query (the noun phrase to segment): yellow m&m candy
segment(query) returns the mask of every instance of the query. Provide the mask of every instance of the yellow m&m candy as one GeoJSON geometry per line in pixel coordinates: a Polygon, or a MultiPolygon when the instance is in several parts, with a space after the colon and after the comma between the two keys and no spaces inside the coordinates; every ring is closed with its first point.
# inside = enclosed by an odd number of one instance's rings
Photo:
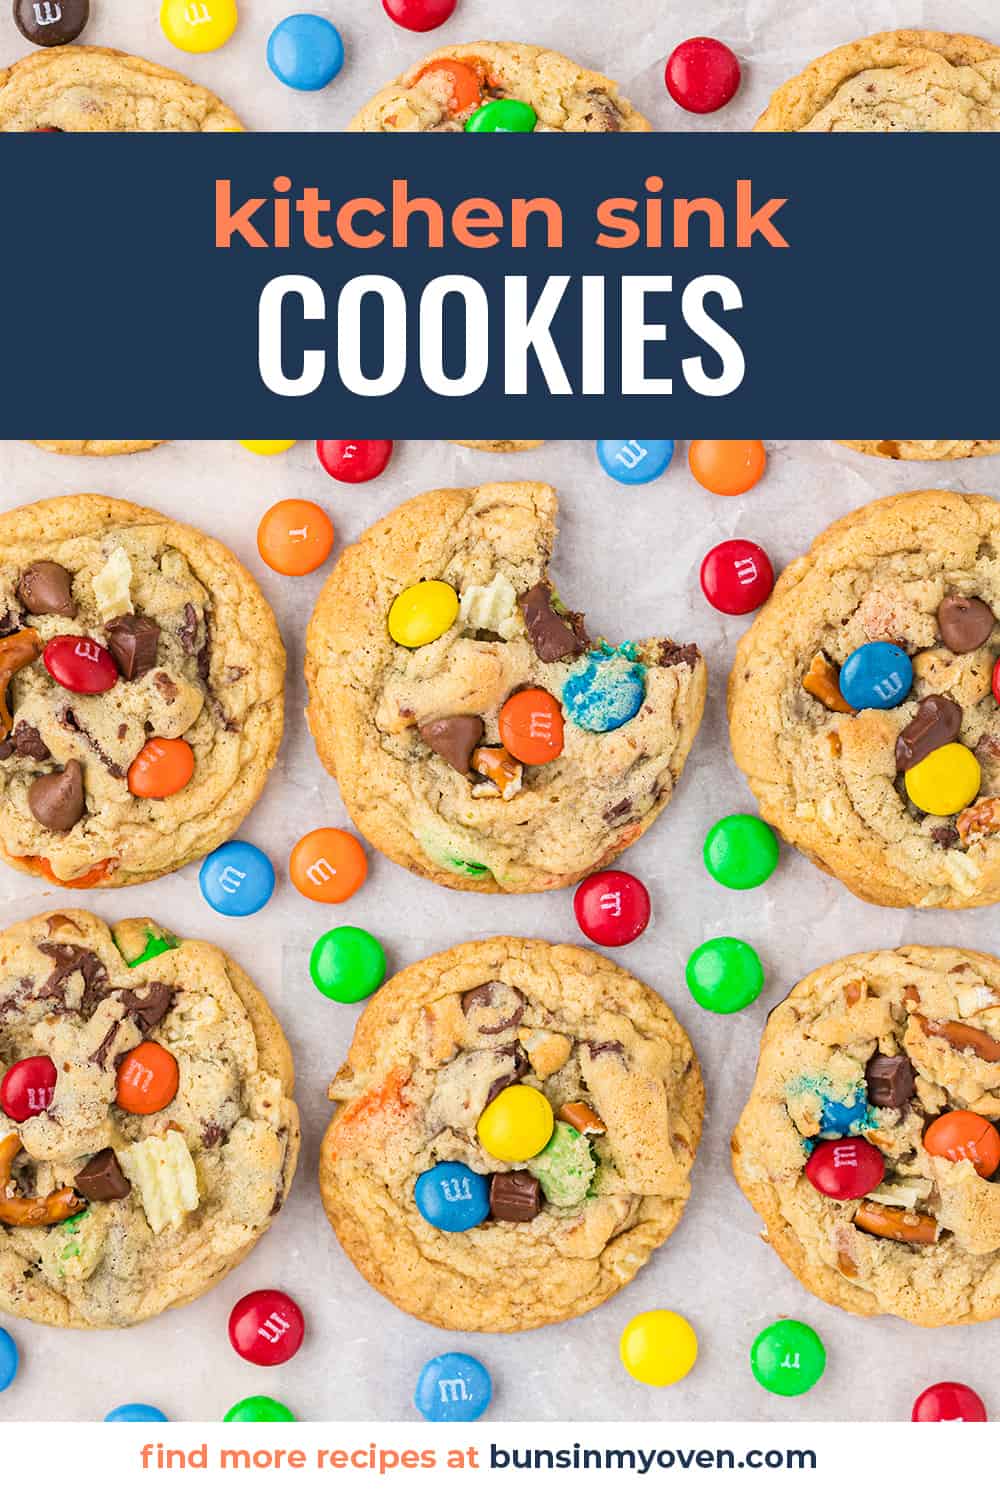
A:
{"type": "Polygon", "coordinates": [[[228,41],[236,27],[238,16],[236,0],[163,0],[160,12],[160,26],[167,38],[175,47],[190,53],[203,53],[218,49],[228,41]]]}
{"type": "Polygon", "coordinates": [[[481,1145],[491,1156],[506,1162],[526,1161],[539,1153],[548,1143],[554,1128],[553,1111],[547,1099],[539,1090],[525,1085],[515,1084],[504,1089],[485,1109],[479,1119],[477,1132],[481,1145]]]}
{"type": "Polygon", "coordinates": [[[273,456],[291,449],[295,444],[295,440],[239,440],[241,445],[249,452],[263,456],[273,456]]]}
{"type": "Polygon", "coordinates": [[[619,1354],[624,1367],[633,1378],[648,1385],[662,1387],[676,1383],[688,1374],[696,1361],[698,1350],[697,1336],[689,1322],[680,1314],[663,1308],[638,1314],[626,1326],[620,1339],[619,1354]]]}
{"type": "Polygon", "coordinates": [[[394,601],[388,615],[388,629],[391,636],[397,643],[410,648],[420,647],[435,640],[449,629],[458,615],[459,599],[454,589],[443,581],[431,580],[416,584],[404,590],[394,601]]]}
{"type": "Polygon", "coordinates": [[[934,750],[905,774],[906,791],[913,803],[924,812],[938,816],[945,816],[959,812],[973,801],[979,792],[981,781],[981,768],[974,754],[965,746],[959,743],[951,743],[934,750]]]}

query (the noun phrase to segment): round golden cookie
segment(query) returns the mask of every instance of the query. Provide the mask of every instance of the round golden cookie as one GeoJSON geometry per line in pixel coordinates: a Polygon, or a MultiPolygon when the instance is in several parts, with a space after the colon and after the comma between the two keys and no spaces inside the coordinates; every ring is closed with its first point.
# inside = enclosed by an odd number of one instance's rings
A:
{"type": "Polygon", "coordinates": [[[265,998],[240,968],[209,943],[177,939],[147,920],[126,920],[112,928],[86,911],[69,910],[36,917],[0,933],[0,1072],[25,1058],[47,1056],[56,1067],[56,1083],[48,1107],[20,1122],[0,1113],[0,1224],[0,1311],[62,1328],[123,1328],[201,1296],[247,1255],[282,1206],[294,1173],[300,1138],[291,1053],[265,998]],[[135,1112],[123,1106],[158,1102],[159,1069],[170,1072],[174,1060],[176,1094],[152,1113],[135,1112]]]}
{"type": "Polygon", "coordinates": [[[110,49],[86,45],[46,48],[32,54],[0,72],[0,131],[109,132],[163,132],[238,131],[243,128],[237,116],[214,94],[177,73],[146,60],[110,49]]]}
{"type": "Polygon", "coordinates": [[[497,453],[504,453],[528,451],[542,446],[542,440],[454,440],[458,445],[473,449],[497,453]]]}
{"type": "MultiPolygon", "coordinates": [[[[877,501],[839,520],[817,538],[807,554],[785,568],[771,597],[737,647],[729,685],[729,716],[733,753],[760,804],[761,817],[864,900],[887,906],[963,908],[991,904],[1000,898],[1000,709],[991,692],[991,676],[1000,647],[997,622],[979,647],[959,650],[953,624],[943,634],[937,612],[945,600],[974,598],[1000,614],[1000,503],[982,495],[923,490],[877,501]],[[978,760],[982,784],[973,804],[950,816],[923,813],[907,796],[896,744],[930,694],[943,701],[946,715],[960,710],[957,738],[978,760]],[[839,670],[852,651],[871,641],[889,641],[907,650],[913,669],[913,689],[898,707],[853,712],[839,695],[839,670]]],[[[923,758],[935,744],[922,740],[923,758]]],[[[946,613],[970,607],[947,604],[946,613]]]]}
{"type": "Polygon", "coordinates": [[[910,461],[933,461],[985,456],[1000,453],[1000,442],[980,440],[948,441],[892,440],[874,441],[854,441],[842,440],[842,445],[871,456],[910,461]]]}
{"type": "Polygon", "coordinates": [[[348,128],[357,132],[416,131],[459,131],[477,107],[496,98],[514,98],[531,105],[537,114],[536,131],[585,132],[650,131],[650,123],[622,97],[614,81],[582,67],[560,53],[521,43],[485,41],[441,48],[427,55],[381,91],[358,112],[348,128]],[[473,101],[455,100],[453,75],[434,65],[452,59],[479,78],[479,94],[473,101]]]}
{"type": "Polygon", "coordinates": [[[689,1177],[701,1131],[704,1093],[698,1061],[686,1034],[660,996],[608,959],[590,950],[509,937],[468,943],[414,964],[394,977],[368,1005],[329,1093],[338,1107],[321,1145],[320,1185],[324,1206],[342,1245],[366,1280],[406,1312],[445,1329],[512,1332],[560,1321],[591,1310],[628,1283],[678,1225],[689,1194],[689,1177]],[[556,1118],[550,1145],[526,1162],[503,1161],[487,1154],[476,1133],[485,1105],[514,1083],[543,1092],[556,1118]],[[413,1199],[417,1176],[442,1162],[457,1162],[492,1179],[494,1216],[463,1232],[439,1231],[420,1214],[413,1199]],[[513,1201],[528,1218],[502,1217],[513,1201]]]}
{"type": "Polygon", "coordinates": [[[0,856],[19,869],[74,887],[125,885],[148,880],[202,857],[231,836],[260,795],[282,737],[285,654],[273,615],[252,577],[225,547],[197,530],[125,501],[87,494],[41,501],[0,515],[0,681],[8,687],[8,708],[0,709],[0,856]],[[61,686],[47,671],[41,655],[47,642],[62,634],[88,638],[114,654],[120,676],[108,691],[84,695],[61,686]],[[193,774],[184,788],[166,796],[134,796],[129,788],[129,771],[149,740],[185,740],[193,753],[193,774]]]}
{"type": "Polygon", "coordinates": [[[799,982],[767,1020],[752,1092],[733,1135],[732,1162],[741,1188],[766,1225],[764,1238],[806,1288],[826,1301],[859,1315],[890,1314],[927,1327],[989,1320],[1000,1311],[1000,1187],[978,1174],[972,1160],[953,1160],[927,1150],[923,1142],[929,1124],[948,1111],[971,1111],[986,1121],[1000,1117],[1000,960],[964,949],[913,946],[853,955],[822,967],[799,982]],[[823,1140],[861,1136],[884,1156],[884,1180],[864,1198],[834,1200],[815,1189],[804,1173],[810,1152],[823,1140]]]}
{"type": "Polygon", "coordinates": [[[159,440],[150,441],[134,440],[34,440],[34,445],[48,452],[73,456],[93,456],[102,457],[126,455],[148,450],[160,445],[159,440]]]}
{"type": "Polygon", "coordinates": [[[754,129],[767,132],[898,131],[995,131],[1000,129],[1000,48],[980,38],[923,30],[884,32],[841,46],[809,64],[800,75],[778,88],[754,129]]]}
{"type": "Polygon", "coordinates": [[[342,553],[319,598],[307,634],[308,719],[321,759],[338,782],[349,813],[363,834],[395,862],[457,890],[528,892],[568,885],[612,861],[641,835],[669,801],[700,723],[706,690],[706,670],[698,648],[659,638],[616,649],[588,641],[582,620],[555,601],[547,569],[556,531],[556,493],[544,483],[526,482],[432,491],[399,506],[342,553]],[[563,752],[546,764],[521,764],[501,748],[498,718],[507,699],[526,686],[541,688],[561,703],[567,679],[592,666],[603,682],[633,674],[643,677],[644,702],[621,727],[602,734],[578,727],[565,713],[563,752]],[[392,604],[405,589],[427,579],[445,582],[459,597],[455,623],[428,644],[412,649],[393,641],[387,623],[392,604]]]}

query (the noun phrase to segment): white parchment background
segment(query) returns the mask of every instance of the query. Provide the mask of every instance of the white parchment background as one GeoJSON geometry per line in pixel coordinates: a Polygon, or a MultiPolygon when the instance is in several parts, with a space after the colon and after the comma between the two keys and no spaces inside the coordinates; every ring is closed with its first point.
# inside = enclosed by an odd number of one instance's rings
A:
{"type": "MultiPolygon", "coordinates": [[[[177,930],[225,945],[269,995],[295,1051],[305,1147],[291,1199],[251,1259],[195,1305],[132,1330],[100,1334],[63,1333],[5,1320],[21,1346],[22,1373],[0,1400],[0,1419],[96,1419],[121,1401],[151,1401],[176,1420],[219,1418],[236,1399],[261,1391],[284,1400],[301,1419],[400,1419],[412,1414],[412,1391],[422,1362],[445,1349],[469,1350],[487,1362],[497,1386],[491,1416],[503,1419],[907,1419],[913,1396],[933,1380],[963,1378],[1000,1406],[997,1326],[922,1332],[890,1320],[857,1320],[810,1297],[757,1237],[757,1223],[729,1174],[727,1140],[750,1084],[764,1014],[806,970],[849,951],[913,940],[997,947],[995,913],[894,913],[864,906],[788,849],[775,878],[759,892],[727,893],[703,872],[699,847],[711,821],[753,805],[729,755],[724,716],[725,676],[742,624],[712,612],[698,590],[697,567],[707,548],[729,535],[758,539],[783,566],[831,519],[883,493],[931,485],[1000,493],[1000,458],[931,466],[869,460],[829,444],[770,442],[767,478],[744,499],[712,498],[689,478],[683,444],[667,477],[647,488],[623,489],[602,475],[590,444],[561,442],[520,457],[493,457],[438,442],[400,444],[383,478],[356,490],[327,480],[306,442],[280,458],[254,458],[234,443],[176,443],[136,457],[108,460],[57,458],[21,443],[0,444],[3,508],[48,495],[95,489],[159,507],[224,539],[259,579],[277,614],[290,656],[287,731],[279,764],[243,833],[267,850],[279,871],[279,891],[264,912],[244,922],[217,917],[199,897],[196,866],[130,892],[85,892],[78,898],[108,920],[150,912],[177,930]],[[525,1335],[488,1337],[441,1333],[399,1313],[356,1275],[326,1224],[315,1185],[318,1140],[329,1112],[324,1089],[345,1052],[358,1012],[326,1002],[308,981],[307,955],[318,934],[342,920],[369,927],[384,941],[394,969],[457,941],[504,932],[576,941],[570,891],[524,898],[456,895],[405,873],[375,853],[368,882],[346,908],[308,904],[287,883],[287,851],[311,827],[347,821],[334,785],[321,770],[303,721],[302,652],[305,623],[326,569],[306,580],[283,580],[262,565],[253,540],[260,513],[289,494],[328,505],[341,545],[398,502],[427,488],[507,477],[547,479],[561,490],[563,512],[554,570],[562,596],[612,639],[666,633],[700,642],[710,666],[710,700],[676,801],[626,861],[651,889],[655,918],[645,936],[617,955],[671,1002],[693,1037],[707,1075],[709,1106],[691,1203],[679,1231],[626,1291],[584,1318],[525,1335]],[[633,1314],[656,1305],[680,1309],[697,1327],[702,1352],[684,1383],[659,1393],[631,1382],[617,1361],[618,1333],[633,1314]],[[730,1018],[699,1011],[683,987],[683,961],[696,943],[719,933],[744,937],[760,949],[769,981],[751,1010],[730,1018]],[[303,1304],[308,1341],[290,1365],[259,1373],[231,1352],[225,1330],[230,1305],[248,1289],[280,1285],[303,1304]],[[783,1315],[811,1321],[828,1345],[828,1374],[807,1398],[786,1402],[760,1391],[748,1372],[748,1346],[761,1326],[783,1315]]],[[[340,26],[349,52],[343,75],[321,95],[293,95],[269,75],[262,56],[270,27],[294,6],[282,0],[245,0],[235,38],[219,53],[189,58],[169,47],[157,27],[155,0],[98,0],[83,40],[121,47],[179,68],[221,93],[253,129],[338,130],[374,90],[433,46],[500,35],[551,45],[613,75],[658,129],[748,129],[776,84],[828,47],[883,27],[922,25],[1000,37],[994,3],[770,0],[636,0],[612,8],[605,1],[463,0],[447,26],[423,38],[390,25],[376,0],[314,5],[340,26]],[[746,86],[730,109],[708,119],[682,115],[662,89],[662,63],[674,43],[692,33],[714,33],[733,45],[746,63],[746,86]]],[[[5,924],[60,904],[51,887],[0,870],[0,916],[5,924]]],[[[0,22],[3,61],[28,51],[7,15],[0,22]]],[[[80,379],[82,351],[66,351],[58,378],[80,379]]]]}

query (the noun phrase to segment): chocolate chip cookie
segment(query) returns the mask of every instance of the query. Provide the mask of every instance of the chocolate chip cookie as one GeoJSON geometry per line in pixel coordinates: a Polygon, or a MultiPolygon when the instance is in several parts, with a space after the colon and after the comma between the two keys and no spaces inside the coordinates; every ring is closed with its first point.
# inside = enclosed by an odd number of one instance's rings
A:
{"type": "Polygon", "coordinates": [[[39,51],[0,71],[0,131],[60,133],[81,132],[237,131],[243,129],[236,115],[212,93],[179,74],[138,57],[102,47],[65,45],[39,51]]]}
{"type": "Polygon", "coordinates": [[[981,440],[953,441],[888,440],[882,441],[844,441],[842,445],[869,455],[901,460],[918,461],[950,460],[990,455],[1000,452],[1000,442],[981,440]]]}
{"type": "Polygon", "coordinates": [[[159,441],[124,440],[33,440],[35,446],[49,452],[74,456],[96,456],[101,457],[126,455],[148,450],[160,445],[159,441]]]}
{"type": "Polygon", "coordinates": [[[151,921],[128,919],[111,928],[87,912],[69,909],[20,923],[0,935],[0,1224],[0,1311],[65,1328],[125,1327],[200,1296],[242,1260],[269,1226],[283,1202],[295,1171],[299,1134],[291,1055],[275,1016],[245,973],[212,944],[178,939],[151,921]]]}
{"type": "Polygon", "coordinates": [[[461,131],[475,112],[492,101],[512,99],[531,107],[536,117],[534,130],[581,132],[649,131],[650,123],[619,95],[615,82],[580,66],[557,52],[520,43],[484,42],[441,48],[421,60],[367,103],[348,126],[351,131],[461,131]]]}
{"type": "Polygon", "coordinates": [[[468,1331],[517,1331],[563,1320],[594,1308],[631,1280],[681,1219],[702,1123],[704,1092],[698,1063],[688,1037],[658,994],[596,952],[511,937],[464,944],[415,964],[392,979],[368,1005],[329,1093],[338,1107],[321,1146],[320,1185],[326,1211],[342,1245],[367,1280],[402,1309],[437,1326],[468,1331]],[[503,1132],[503,1121],[520,1114],[530,1118],[534,1150],[524,1159],[514,1154],[528,1143],[503,1132]],[[426,1186],[441,1178],[437,1208],[427,1205],[426,1186]]]}
{"type": "Polygon", "coordinates": [[[496,483],[475,488],[432,491],[398,507],[343,553],[319,598],[307,635],[308,718],[318,750],[362,833],[399,864],[455,889],[521,892],[562,887],[611,862],[644,832],[669,801],[700,723],[706,690],[706,669],[698,647],[660,638],[615,647],[589,637],[582,618],[560,602],[547,575],[557,507],[555,490],[542,483],[496,483]]]}
{"type": "Polygon", "coordinates": [[[765,1238],[807,1289],[829,1302],[860,1315],[888,1313],[927,1327],[995,1318],[1000,1308],[1000,1189],[994,1179],[1000,1158],[1000,1137],[991,1122],[1000,1116],[1000,960],[958,948],[913,947],[864,953],[833,962],[804,978],[771,1014],[763,1036],[756,1080],[732,1140],[733,1164],[740,1186],[765,1223],[765,1238]]]}
{"type": "Polygon", "coordinates": [[[130,503],[95,495],[78,495],[44,501],[0,515],[0,855],[17,868],[72,887],[121,885],[150,880],[209,852],[233,833],[261,792],[282,735],[284,652],[272,613],[253,580],[227,549],[198,531],[130,503]]]}
{"type": "Polygon", "coordinates": [[[991,688],[1000,645],[1000,504],[986,496],[923,490],[874,502],[837,522],[783,573],[770,599],[738,646],[728,689],[732,749],[769,823],[863,899],[887,906],[974,907],[1000,900],[1000,710],[991,688]],[[854,696],[857,672],[868,661],[879,663],[870,680],[871,698],[854,696]]]}

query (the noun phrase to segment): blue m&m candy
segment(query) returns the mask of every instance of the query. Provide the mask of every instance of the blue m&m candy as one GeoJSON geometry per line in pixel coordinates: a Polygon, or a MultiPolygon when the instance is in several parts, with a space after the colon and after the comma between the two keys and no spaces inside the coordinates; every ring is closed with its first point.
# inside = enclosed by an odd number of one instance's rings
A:
{"type": "Polygon", "coordinates": [[[448,1232],[461,1232],[480,1224],[490,1213],[490,1181],[488,1176],[476,1172],[459,1162],[442,1162],[418,1176],[414,1189],[414,1199],[418,1210],[425,1220],[440,1230],[448,1232]]]}
{"type": "Polygon", "coordinates": [[[343,43],[337,28],[325,17],[307,13],[297,13],[284,18],[273,30],[267,43],[267,60],[269,68],[280,81],[289,87],[301,91],[317,91],[327,86],[342,70],[345,55],[343,43]]]}
{"type": "Polygon", "coordinates": [[[163,1412],[154,1406],[141,1403],[129,1403],[118,1406],[108,1413],[104,1419],[105,1423],[158,1422],[164,1422],[169,1421],[163,1412]]]}
{"type": "Polygon", "coordinates": [[[865,1093],[859,1093],[852,1099],[844,1101],[827,1098],[823,1100],[820,1121],[820,1134],[831,1138],[838,1139],[851,1134],[858,1134],[861,1126],[868,1114],[868,1103],[865,1093]]]}
{"type": "Polygon", "coordinates": [[[13,1338],[4,1330],[0,1328],[0,1391],[6,1390],[13,1382],[17,1374],[19,1363],[19,1354],[17,1346],[13,1338]]]}
{"type": "Polygon", "coordinates": [[[896,706],[904,700],[910,690],[913,679],[912,665],[906,652],[892,643],[879,641],[865,644],[851,653],[841,668],[839,680],[840,693],[854,709],[879,708],[888,709],[896,706]]]}
{"type": "Polygon", "coordinates": [[[453,1352],[437,1356],[424,1366],[418,1378],[414,1399],[415,1407],[425,1419],[433,1422],[475,1421],[488,1409],[492,1396],[492,1382],[489,1373],[483,1364],[471,1356],[453,1352]]]}
{"type": "Polygon", "coordinates": [[[569,719],[580,728],[595,733],[603,733],[619,728],[637,714],[645,698],[645,668],[632,658],[626,647],[615,651],[594,651],[567,677],[562,690],[563,705],[569,719]]]}
{"type": "Polygon", "coordinates": [[[267,855],[253,844],[238,840],[225,843],[206,858],[200,870],[199,883],[202,894],[210,906],[221,915],[243,917],[257,913],[268,902],[275,888],[275,874],[273,866],[267,855]]]}
{"type": "Polygon", "coordinates": [[[629,485],[641,485],[657,479],[669,468],[674,455],[675,445],[674,440],[599,440],[596,444],[597,457],[605,472],[618,482],[629,485]]]}

